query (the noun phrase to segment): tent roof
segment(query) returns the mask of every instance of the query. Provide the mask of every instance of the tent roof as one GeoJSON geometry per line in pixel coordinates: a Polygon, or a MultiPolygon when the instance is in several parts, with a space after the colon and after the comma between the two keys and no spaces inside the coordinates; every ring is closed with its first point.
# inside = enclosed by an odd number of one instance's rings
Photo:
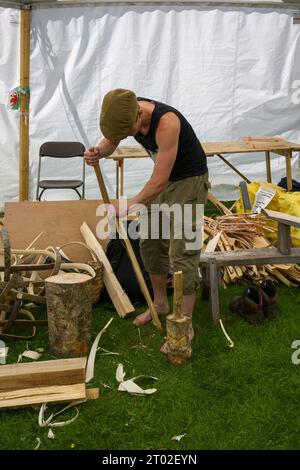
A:
{"type": "Polygon", "coordinates": [[[210,5],[214,4],[225,5],[233,5],[268,6],[266,7],[274,6],[288,8],[286,7],[300,8],[300,0],[224,0],[211,0],[213,1],[205,0],[169,0],[165,1],[161,0],[122,0],[118,1],[116,0],[4,0],[0,0],[0,5],[15,8],[28,8],[51,7],[58,7],[86,5],[115,5],[128,4],[132,5],[163,4],[174,5],[183,4],[203,4],[210,5]]]}

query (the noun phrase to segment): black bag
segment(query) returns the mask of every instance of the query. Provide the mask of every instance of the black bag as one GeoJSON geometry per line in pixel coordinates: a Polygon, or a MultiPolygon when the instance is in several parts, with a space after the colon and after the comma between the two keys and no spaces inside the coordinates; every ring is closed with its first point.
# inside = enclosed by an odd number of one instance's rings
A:
{"type": "MultiPolygon", "coordinates": [[[[300,183],[293,179],[292,180],[292,189],[288,191],[290,191],[294,192],[295,191],[300,191],[300,183]]],[[[285,189],[289,189],[287,187],[287,177],[283,177],[277,185],[277,186],[281,187],[285,189]]]]}
{"type": "MultiPolygon", "coordinates": [[[[144,297],[141,291],[134,272],[123,240],[119,238],[117,233],[117,238],[111,239],[107,246],[106,255],[110,262],[115,275],[131,301],[143,301],[144,297]]],[[[149,275],[145,270],[143,262],[141,257],[139,245],[139,239],[131,239],[129,235],[129,239],[144,278],[151,296],[152,294],[152,287],[149,275]]],[[[130,226],[132,223],[136,233],[138,230],[138,221],[130,221],[130,226]]]]}

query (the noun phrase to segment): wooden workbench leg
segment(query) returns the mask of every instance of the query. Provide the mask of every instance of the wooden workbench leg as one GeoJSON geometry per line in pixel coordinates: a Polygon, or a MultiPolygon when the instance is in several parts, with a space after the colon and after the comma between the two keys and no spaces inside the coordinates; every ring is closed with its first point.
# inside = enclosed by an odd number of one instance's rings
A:
{"type": "Polygon", "coordinates": [[[119,161],[120,169],[120,195],[121,197],[124,196],[124,159],[123,159],[119,161]]]}
{"type": "Polygon", "coordinates": [[[210,302],[212,317],[214,323],[217,324],[220,318],[219,307],[219,295],[218,276],[217,265],[215,261],[211,260],[209,263],[209,267],[210,289],[210,302]]]}
{"type": "Polygon", "coordinates": [[[271,173],[271,168],[270,155],[270,151],[265,151],[266,167],[267,181],[271,183],[272,182],[271,173]]]}
{"type": "Polygon", "coordinates": [[[117,159],[116,162],[116,199],[119,199],[119,163],[117,159]]]}
{"type": "Polygon", "coordinates": [[[287,187],[288,191],[292,190],[292,176],[291,165],[292,155],[292,151],[288,150],[286,154],[286,169],[287,183],[287,187]]]}

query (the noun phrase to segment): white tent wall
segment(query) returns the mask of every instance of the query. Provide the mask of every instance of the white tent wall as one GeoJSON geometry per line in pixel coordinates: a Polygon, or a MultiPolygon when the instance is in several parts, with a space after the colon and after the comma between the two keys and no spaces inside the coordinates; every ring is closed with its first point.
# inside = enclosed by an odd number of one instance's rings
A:
{"type": "Polygon", "coordinates": [[[5,201],[17,200],[19,188],[19,117],[17,112],[7,109],[7,103],[9,91],[19,85],[19,60],[20,50],[19,46],[20,38],[18,19],[19,15],[17,10],[0,7],[0,211],[3,206],[5,201]]]}
{"type": "MultiPolygon", "coordinates": [[[[30,197],[35,198],[38,155],[40,145],[46,140],[80,140],[88,147],[100,141],[99,112],[103,96],[110,89],[120,87],[133,89],[139,95],[166,102],[176,107],[189,119],[201,141],[236,140],[245,135],[279,135],[300,143],[300,26],[292,23],[293,10],[229,6],[160,6],[88,6],[67,8],[33,9],[31,18],[30,187],[30,197]]],[[[0,208],[9,200],[18,200],[18,112],[6,109],[7,91],[18,84],[18,30],[8,26],[10,9],[0,9],[0,39],[5,34],[6,46],[0,50],[0,131],[0,208]]],[[[232,199],[238,195],[237,186],[241,178],[215,157],[209,159],[209,167],[214,194],[223,199],[232,199]]],[[[125,162],[125,191],[128,196],[138,192],[151,173],[153,164],[149,158],[125,162]]],[[[262,154],[231,155],[230,160],[252,180],[265,180],[265,164],[262,154]]],[[[73,164],[48,160],[44,170],[48,178],[75,176],[73,164]]],[[[86,198],[95,198],[100,195],[93,170],[87,167],[86,198]]],[[[272,156],[272,180],[277,183],[285,173],[285,158],[272,156]]],[[[103,161],[103,168],[107,178],[110,195],[114,196],[115,168],[113,162],[103,161]]],[[[47,191],[44,196],[48,199],[76,198],[76,193],[47,191]]],[[[127,140],[121,144],[132,144],[135,140],[127,140]]]]}

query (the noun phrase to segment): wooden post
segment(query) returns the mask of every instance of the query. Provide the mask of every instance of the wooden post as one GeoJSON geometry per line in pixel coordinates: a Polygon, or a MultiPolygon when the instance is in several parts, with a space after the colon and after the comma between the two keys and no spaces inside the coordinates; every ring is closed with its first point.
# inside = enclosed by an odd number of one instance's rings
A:
{"type": "Polygon", "coordinates": [[[290,233],[291,227],[282,223],[278,222],[278,240],[277,245],[279,252],[285,255],[289,255],[291,252],[291,244],[290,233]]]}
{"type": "Polygon", "coordinates": [[[119,199],[120,194],[119,193],[119,164],[117,159],[116,162],[116,199],[119,199]]]}
{"type": "Polygon", "coordinates": [[[92,279],[88,274],[74,273],[63,273],[46,278],[45,282],[49,330],[49,351],[55,355],[63,357],[69,357],[83,355],[87,355],[91,340],[92,308],[92,279]]]}
{"type": "Polygon", "coordinates": [[[124,158],[119,161],[120,175],[120,195],[121,197],[124,196],[124,158]]]}
{"type": "MultiPolygon", "coordinates": [[[[28,97],[23,93],[21,93],[20,106],[20,151],[19,174],[19,200],[21,201],[28,200],[29,190],[29,106],[28,97]]],[[[25,87],[29,87],[30,55],[30,16],[31,14],[30,5],[22,6],[20,18],[20,84],[21,92],[25,87]]]]}
{"type": "Polygon", "coordinates": [[[286,166],[287,184],[287,190],[290,191],[292,190],[292,172],[291,167],[292,155],[292,151],[290,150],[289,149],[286,153],[286,166]]]}
{"type": "Polygon", "coordinates": [[[267,180],[270,184],[272,182],[271,173],[271,164],[270,155],[270,151],[265,151],[266,167],[267,180]]]}
{"type": "Polygon", "coordinates": [[[174,274],[173,281],[174,285],[173,308],[173,313],[167,316],[166,322],[167,334],[167,357],[169,361],[175,365],[182,365],[187,363],[192,354],[191,343],[188,335],[191,321],[191,319],[182,314],[182,299],[183,295],[182,280],[182,271],[179,271],[174,274]]]}

